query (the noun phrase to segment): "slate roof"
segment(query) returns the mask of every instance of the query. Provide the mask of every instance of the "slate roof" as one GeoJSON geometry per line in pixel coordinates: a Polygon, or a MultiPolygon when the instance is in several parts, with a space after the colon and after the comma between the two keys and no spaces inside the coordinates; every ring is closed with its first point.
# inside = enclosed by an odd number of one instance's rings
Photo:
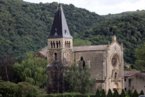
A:
{"type": "Polygon", "coordinates": [[[63,10],[62,5],[59,5],[57,12],[55,14],[54,21],[53,19],[53,24],[51,28],[51,31],[48,38],[72,38],[72,35],[71,37],[70,33],[67,23],[63,10]]]}
{"type": "Polygon", "coordinates": [[[73,48],[73,51],[103,51],[107,50],[108,45],[96,45],[94,46],[77,46],[73,48]]]}
{"type": "Polygon", "coordinates": [[[135,76],[138,72],[139,74],[139,71],[124,71],[124,76],[127,77],[135,76]]]}
{"type": "Polygon", "coordinates": [[[125,77],[138,77],[145,78],[145,73],[144,72],[136,71],[125,71],[124,74],[125,77]]]}

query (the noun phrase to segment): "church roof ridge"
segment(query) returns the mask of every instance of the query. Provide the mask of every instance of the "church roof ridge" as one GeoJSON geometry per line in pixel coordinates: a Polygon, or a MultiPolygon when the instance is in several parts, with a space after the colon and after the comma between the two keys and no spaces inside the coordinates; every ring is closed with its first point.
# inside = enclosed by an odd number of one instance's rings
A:
{"type": "Polygon", "coordinates": [[[72,49],[75,51],[85,51],[98,50],[107,50],[108,45],[93,45],[89,46],[76,46],[72,49]]]}

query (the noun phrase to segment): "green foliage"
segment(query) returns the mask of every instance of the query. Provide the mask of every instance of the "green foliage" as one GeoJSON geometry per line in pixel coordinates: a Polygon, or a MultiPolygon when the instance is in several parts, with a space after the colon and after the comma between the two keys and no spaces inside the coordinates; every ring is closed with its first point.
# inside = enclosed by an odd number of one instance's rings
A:
{"type": "Polygon", "coordinates": [[[64,93],[60,94],[49,94],[45,97],[92,97],[86,94],[74,93],[64,93]]]}
{"type": "Polygon", "coordinates": [[[109,89],[107,96],[108,97],[113,97],[112,91],[109,89]]]}
{"type": "Polygon", "coordinates": [[[139,65],[136,67],[141,67],[138,69],[143,70],[145,69],[145,44],[142,45],[142,46],[136,49],[136,65],[139,65]]]}
{"type": "Polygon", "coordinates": [[[100,97],[106,97],[106,93],[104,89],[100,91],[100,97]]]}
{"type": "Polygon", "coordinates": [[[41,97],[39,96],[45,94],[38,88],[37,87],[30,84],[26,82],[21,82],[17,84],[10,82],[5,82],[1,81],[0,84],[0,94],[2,94],[2,97],[41,97]]]}
{"type": "Polygon", "coordinates": [[[136,90],[135,90],[132,95],[132,97],[138,97],[139,96],[136,90]]]}
{"type": "Polygon", "coordinates": [[[119,97],[119,94],[117,90],[115,88],[114,92],[113,97],[119,97]]]}
{"type": "Polygon", "coordinates": [[[91,42],[87,40],[79,39],[74,39],[74,46],[79,46],[83,45],[81,46],[86,45],[91,45],[91,42]]]}
{"type": "Polygon", "coordinates": [[[139,94],[140,95],[144,95],[143,89],[139,94]]]}
{"type": "Polygon", "coordinates": [[[0,82],[0,95],[1,93],[3,97],[19,97],[18,94],[18,87],[15,83],[9,82],[0,82]]]}
{"type": "Polygon", "coordinates": [[[126,94],[124,90],[123,89],[120,95],[120,97],[126,97],[126,94]]]}
{"type": "MultiPolygon", "coordinates": [[[[29,51],[36,51],[46,46],[47,44],[47,40],[55,13],[58,5],[58,3],[53,3],[41,4],[43,3],[37,4],[24,2],[21,0],[0,0],[0,52],[0,56],[7,55],[11,55],[18,59],[25,57],[25,53],[29,51]]],[[[68,24],[70,29],[71,34],[77,36],[78,32],[83,32],[93,26],[94,24],[102,17],[94,13],[92,13],[84,9],[77,8],[72,5],[64,5],[64,11],[68,20],[68,24]]]]}
{"type": "Polygon", "coordinates": [[[80,70],[77,66],[73,65],[75,66],[70,67],[68,71],[65,73],[65,77],[64,78],[67,83],[68,83],[68,87],[69,91],[74,92],[87,93],[91,92],[91,89],[94,82],[94,80],[90,78],[90,74],[88,68],[86,68],[82,70],[80,70]]]}
{"type": "Polygon", "coordinates": [[[117,37],[119,42],[122,42],[124,45],[125,51],[124,53],[125,57],[125,61],[129,63],[135,63],[135,48],[136,48],[145,41],[145,28],[144,30],[145,24],[145,11],[140,11],[138,12],[128,12],[115,15],[108,15],[104,16],[104,19],[98,22],[97,21],[96,27],[92,28],[91,29],[91,30],[85,32],[82,37],[87,37],[87,39],[95,44],[106,43],[106,41],[110,41],[110,38],[107,37],[111,37],[114,33],[117,37]],[[95,37],[105,37],[100,39],[95,37]]]}
{"type": "Polygon", "coordinates": [[[27,56],[22,62],[14,64],[14,66],[13,67],[16,73],[19,74],[19,78],[23,81],[29,82],[30,83],[34,85],[36,85],[40,87],[44,87],[46,85],[47,79],[47,75],[46,70],[47,60],[36,56],[32,53],[27,53],[27,56]]]}
{"type": "Polygon", "coordinates": [[[96,97],[100,97],[100,91],[97,89],[96,93],[96,97]]]}
{"type": "Polygon", "coordinates": [[[127,97],[132,97],[132,92],[133,91],[129,90],[127,92],[127,97]]]}

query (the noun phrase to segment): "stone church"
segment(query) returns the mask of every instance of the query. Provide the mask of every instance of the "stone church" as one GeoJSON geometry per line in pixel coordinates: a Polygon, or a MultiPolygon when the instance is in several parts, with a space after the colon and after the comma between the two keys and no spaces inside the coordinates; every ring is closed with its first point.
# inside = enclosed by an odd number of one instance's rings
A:
{"type": "Polygon", "coordinates": [[[100,45],[80,46],[73,46],[73,38],[70,33],[65,16],[63,10],[62,6],[60,5],[58,8],[54,18],[53,24],[51,28],[51,31],[48,38],[48,46],[40,51],[40,52],[42,55],[47,57],[48,61],[49,62],[48,67],[56,63],[62,64],[67,67],[68,65],[68,67],[74,64],[78,65],[78,66],[82,65],[84,68],[84,66],[88,66],[89,70],[90,70],[91,78],[95,79],[96,81],[94,85],[95,89],[103,89],[107,91],[110,89],[112,89],[110,90],[116,89],[120,92],[123,88],[124,90],[124,67],[123,50],[123,46],[118,43],[117,40],[116,36],[113,36],[112,39],[112,43],[104,45],[100,45]]]}

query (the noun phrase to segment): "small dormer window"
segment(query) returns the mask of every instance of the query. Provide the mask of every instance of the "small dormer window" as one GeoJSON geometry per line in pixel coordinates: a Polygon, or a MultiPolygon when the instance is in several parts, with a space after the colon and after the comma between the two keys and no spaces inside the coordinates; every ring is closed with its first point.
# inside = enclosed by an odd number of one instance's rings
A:
{"type": "Polygon", "coordinates": [[[55,34],[57,32],[57,28],[55,28],[55,34]]]}
{"type": "Polygon", "coordinates": [[[57,32],[57,28],[55,28],[55,34],[53,35],[58,36],[57,32]]]}
{"type": "Polygon", "coordinates": [[[64,30],[65,34],[67,34],[67,30],[64,30]]]}

